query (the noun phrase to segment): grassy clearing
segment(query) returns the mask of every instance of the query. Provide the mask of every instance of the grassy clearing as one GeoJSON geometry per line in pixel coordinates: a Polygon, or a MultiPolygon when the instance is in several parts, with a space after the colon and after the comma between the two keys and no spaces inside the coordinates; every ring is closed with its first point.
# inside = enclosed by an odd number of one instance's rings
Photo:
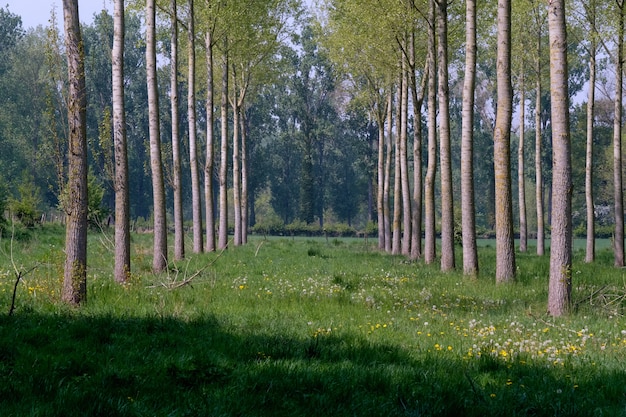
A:
{"type": "MultiPolygon", "coordinates": [[[[0,315],[0,416],[41,416],[91,415],[116,416],[307,416],[311,415],[374,416],[626,415],[626,325],[623,302],[616,297],[625,292],[624,270],[614,270],[610,251],[602,250],[595,265],[584,265],[582,252],[577,251],[573,274],[577,311],[569,317],[556,320],[546,317],[548,259],[520,253],[518,283],[498,287],[493,283],[494,248],[481,247],[481,278],[470,281],[458,273],[441,274],[436,267],[381,254],[361,240],[255,239],[246,247],[231,249],[222,254],[190,255],[188,260],[172,264],[168,273],[156,276],[150,272],[150,235],[133,235],[133,281],[123,286],[112,283],[112,257],[101,235],[90,236],[89,303],[79,310],[68,309],[58,302],[63,262],[62,229],[53,228],[37,233],[14,249],[17,267],[38,266],[19,283],[15,316],[0,315]],[[189,284],[174,290],[167,289],[213,262],[189,284]]],[[[0,307],[8,312],[14,280],[7,239],[0,241],[0,307]]]]}

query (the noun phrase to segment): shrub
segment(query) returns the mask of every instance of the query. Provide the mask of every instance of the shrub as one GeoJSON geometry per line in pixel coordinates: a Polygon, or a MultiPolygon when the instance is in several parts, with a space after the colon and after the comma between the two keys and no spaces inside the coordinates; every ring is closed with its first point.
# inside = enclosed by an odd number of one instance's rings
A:
{"type": "Polygon", "coordinates": [[[8,205],[9,210],[15,218],[27,228],[31,228],[40,223],[41,211],[40,213],[39,207],[41,203],[41,199],[39,189],[36,185],[32,176],[25,174],[24,178],[18,188],[18,198],[9,198],[8,205]]]}

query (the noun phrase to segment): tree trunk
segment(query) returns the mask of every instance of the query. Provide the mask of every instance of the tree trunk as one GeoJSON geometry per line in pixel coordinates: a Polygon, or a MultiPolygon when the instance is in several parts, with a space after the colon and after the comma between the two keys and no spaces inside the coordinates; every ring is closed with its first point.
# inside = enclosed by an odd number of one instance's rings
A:
{"type": "Polygon", "coordinates": [[[125,112],[124,107],[124,44],[125,33],[124,10],[124,0],[116,0],[114,6],[114,32],[112,56],[112,92],[115,174],[114,182],[115,198],[115,262],[114,273],[115,281],[122,283],[129,279],[131,270],[130,255],[130,216],[128,165],[125,112]]]}
{"type": "Polygon", "coordinates": [[[454,213],[450,135],[449,93],[448,70],[448,44],[447,40],[448,32],[447,12],[448,0],[438,0],[438,6],[437,25],[439,38],[438,49],[438,79],[440,135],[441,196],[441,207],[442,214],[441,225],[441,270],[445,272],[455,268],[454,238],[454,213]]]}
{"type": "Polygon", "coordinates": [[[494,136],[494,161],[496,205],[496,283],[513,281],[515,277],[515,260],[513,227],[511,177],[510,162],[510,134],[512,118],[511,51],[511,5],[510,0],[498,0],[497,63],[497,109],[494,136]]]}
{"type": "Polygon", "coordinates": [[[209,28],[205,38],[207,75],[207,94],[205,107],[206,111],[206,143],[206,157],[204,171],[205,176],[204,180],[205,208],[206,238],[206,250],[212,252],[216,250],[215,227],[214,202],[213,176],[214,162],[214,138],[215,134],[214,127],[214,98],[213,87],[214,83],[213,78],[213,41],[211,31],[209,28]]]}
{"type": "Polygon", "coordinates": [[[390,204],[390,190],[392,153],[393,144],[392,146],[393,136],[392,124],[393,94],[391,89],[390,89],[387,96],[386,116],[387,122],[386,131],[387,129],[386,140],[386,144],[387,152],[385,162],[385,174],[384,195],[385,221],[385,251],[391,253],[392,251],[392,236],[391,227],[390,204]]]}
{"type": "Polygon", "coordinates": [[[419,259],[422,254],[422,217],[423,207],[422,192],[423,184],[422,177],[423,173],[422,162],[422,110],[425,90],[428,77],[428,68],[426,67],[423,73],[419,94],[416,75],[415,52],[415,33],[412,31],[410,43],[411,85],[413,105],[413,117],[414,121],[413,138],[413,182],[412,203],[411,218],[412,222],[411,231],[411,259],[419,259]]]}
{"type": "Polygon", "coordinates": [[[590,16],[588,16],[592,25],[592,31],[590,45],[589,80],[587,110],[586,149],[585,180],[586,218],[587,225],[585,262],[589,263],[594,261],[595,257],[595,217],[593,187],[593,136],[595,105],[596,60],[597,44],[595,26],[595,2],[590,16]]]}
{"type": "Polygon", "coordinates": [[[569,125],[568,67],[567,58],[567,48],[565,10],[565,0],[548,0],[549,7],[548,14],[550,49],[550,73],[551,111],[553,146],[552,226],[551,237],[550,272],[548,303],[548,312],[555,317],[567,313],[571,302],[572,243],[572,223],[571,219],[572,185],[571,152],[569,125]]]}
{"type": "Polygon", "coordinates": [[[519,248],[520,252],[527,252],[527,247],[528,236],[527,229],[527,219],[526,194],[525,169],[525,154],[524,150],[525,136],[525,88],[523,74],[521,75],[520,90],[519,119],[520,121],[518,151],[518,193],[519,215],[519,248]]]}
{"type": "Polygon", "coordinates": [[[240,150],[239,146],[240,142],[239,133],[239,121],[240,109],[237,103],[237,98],[236,95],[232,103],[233,119],[233,147],[232,151],[233,187],[234,224],[234,245],[239,247],[242,243],[241,238],[241,199],[240,201],[241,185],[240,158],[240,150]]]}
{"type": "Polygon", "coordinates": [[[180,151],[179,118],[178,101],[179,103],[178,82],[178,31],[177,0],[170,0],[170,11],[171,15],[170,28],[170,39],[171,43],[170,54],[170,80],[171,88],[170,96],[171,116],[171,130],[173,191],[174,209],[173,207],[174,219],[174,258],[177,260],[183,259],[185,255],[184,244],[184,235],[181,168],[180,151]]]}
{"type": "Polygon", "coordinates": [[[66,213],[66,233],[64,278],[61,299],[68,304],[78,305],[86,301],[87,292],[86,281],[87,257],[87,169],[86,109],[87,105],[84,64],[84,52],[79,20],[78,0],[63,0],[63,6],[65,33],[65,43],[67,56],[69,87],[68,118],[69,138],[68,166],[69,172],[67,188],[66,213]]]}
{"type": "Polygon", "coordinates": [[[148,99],[150,148],[150,159],[153,195],[154,225],[153,264],[153,271],[158,273],[165,269],[168,261],[165,197],[161,150],[157,76],[156,47],[156,15],[155,0],[147,0],[146,13],[146,64],[148,99]]]}
{"type": "Polygon", "coordinates": [[[228,77],[228,68],[227,41],[224,39],[224,50],[222,60],[222,93],[221,100],[221,144],[220,161],[219,184],[219,225],[218,248],[221,250],[226,248],[228,243],[228,185],[227,181],[228,177],[228,77]]]}
{"type": "Polygon", "coordinates": [[[401,244],[401,234],[402,206],[401,161],[401,136],[400,132],[401,118],[400,104],[401,100],[401,84],[400,82],[397,88],[398,105],[396,117],[396,123],[397,131],[394,140],[394,181],[393,204],[392,248],[391,254],[397,255],[400,254],[402,249],[401,244]]]}
{"type": "Polygon", "coordinates": [[[385,172],[384,168],[385,164],[385,132],[384,117],[379,110],[378,125],[378,149],[377,172],[377,208],[378,230],[378,247],[381,251],[385,249],[386,234],[385,225],[384,187],[385,177],[385,172]]]}
{"type": "Polygon", "coordinates": [[[537,255],[543,256],[545,252],[545,232],[543,184],[542,163],[541,155],[542,153],[542,135],[541,112],[541,96],[542,92],[541,81],[541,32],[540,27],[538,22],[538,33],[537,37],[535,69],[536,71],[536,82],[535,121],[535,182],[537,222],[537,255]]]}
{"type": "Polygon", "coordinates": [[[625,1],[616,1],[619,8],[618,25],[618,38],[616,60],[616,85],[614,105],[613,147],[613,170],[614,202],[614,217],[615,221],[614,242],[614,265],[617,267],[624,267],[624,222],[623,199],[622,158],[622,149],[621,142],[623,90],[624,28],[624,7],[625,1]]]}
{"type": "Polygon", "coordinates": [[[462,210],[463,269],[465,275],[476,276],[479,270],[477,252],[475,218],[473,155],[473,131],[475,91],[476,56],[476,0],[466,0],[466,55],[465,76],[463,90],[461,162],[461,186],[462,210]]]}
{"type": "Polygon", "coordinates": [[[424,204],[425,212],[425,243],[424,260],[426,264],[432,264],[436,258],[435,186],[437,161],[437,137],[436,126],[437,120],[436,63],[435,0],[429,0],[429,19],[430,23],[428,46],[428,54],[427,58],[428,62],[428,161],[425,179],[424,204]]]}
{"type": "Polygon", "coordinates": [[[408,93],[409,89],[407,71],[407,65],[405,57],[403,55],[401,68],[402,70],[400,88],[400,112],[399,117],[400,129],[400,166],[402,197],[402,216],[403,224],[401,252],[406,256],[410,256],[411,250],[411,228],[412,224],[411,201],[412,200],[409,180],[408,157],[408,134],[407,130],[408,126],[408,93]]]}
{"type": "Polygon", "coordinates": [[[248,240],[248,205],[249,201],[248,182],[248,166],[247,149],[248,127],[245,111],[242,105],[240,113],[241,147],[241,228],[241,243],[246,244],[248,240]]]}
{"type": "Polygon", "coordinates": [[[196,68],[195,43],[194,0],[189,0],[188,44],[188,119],[189,141],[190,162],[192,197],[193,246],[193,253],[199,253],[203,252],[203,235],[202,214],[199,169],[197,157],[196,122],[196,89],[195,85],[196,79],[196,68]]]}

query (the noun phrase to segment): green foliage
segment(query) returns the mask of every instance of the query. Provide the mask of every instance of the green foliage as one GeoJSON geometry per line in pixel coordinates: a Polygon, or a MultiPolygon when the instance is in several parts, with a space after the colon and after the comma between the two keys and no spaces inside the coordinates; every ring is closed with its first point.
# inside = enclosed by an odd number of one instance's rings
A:
{"type": "Polygon", "coordinates": [[[17,188],[18,197],[9,199],[8,208],[12,215],[23,225],[28,228],[32,228],[40,222],[41,214],[40,208],[41,202],[40,192],[34,181],[34,178],[30,175],[24,172],[22,181],[17,188]]]}
{"type": "Polygon", "coordinates": [[[88,216],[87,214],[89,226],[93,228],[100,228],[105,217],[109,215],[110,210],[103,205],[104,188],[100,182],[92,172],[90,171],[88,175],[88,216]]]}

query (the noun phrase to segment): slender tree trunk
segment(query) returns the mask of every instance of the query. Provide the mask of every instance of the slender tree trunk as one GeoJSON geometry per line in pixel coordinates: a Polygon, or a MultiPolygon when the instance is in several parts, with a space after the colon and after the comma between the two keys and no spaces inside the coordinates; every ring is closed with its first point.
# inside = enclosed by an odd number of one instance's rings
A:
{"type": "Polygon", "coordinates": [[[464,275],[477,276],[479,268],[477,253],[475,217],[473,157],[473,131],[475,91],[476,56],[476,0],[466,0],[466,60],[463,93],[461,153],[461,180],[462,214],[463,263],[464,275]]]}
{"type": "Polygon", "coordinates": [[[409,180],[408,157],[408,94],[409,90],[406,60],[403,55],[402,60],[402,71],[400,87],[401,87],[400,104],[400,113],[399,117],[400,127],[400,166],[402,197],[402,210],[403,230],[401,250],[402,254],[408,257],[411,252],[411,228],[412,224],[411,201],[412,200],[409,180]]]}
{"type": "Polygon", "coordinates": [[[394,181],[393,204],[393,217],[392,240],[392,254],[396,255],[401,254],[401,239],[402,227],[401,223],[402,217],[402,210],[401,157],[401,138],[400,125],[402,124],[401,119],[401,112],[399,107],[401,106],[401,85],[398,85],[397,89],[397,93],[398,100],[396,112],[396,123],[397,131],[394,140],[394,181]]]}
{"type": "Polygon", "coordinates": [[[114,141],[115,175],[114,183],[115,197],[115,259],[114,276],[116,282],[125,282],[129,279],[131,270],[130,251],[130,226],[128,162],[125,113],[124,106],[124,43],[125,33],[124,10],[124,0],[116,0],[114,4],[114,32],[112,56],[113,129],[114,141]]]}
{"type": "Polygon", "coordinates": [[[384,116],[380,115],[377,120],[378,124],[378,149],[377,172],[377,208],[378,230],[378,247],[381,251],[385,249],[386,234],[385,225],[384,187],[385,179],[385,131],[384,116]]]}
{"type": "Polygon", "coordinates": [[[385,163],[385,173],[384,196],[385,218],[385,251],[391,253],[392,251],[392,242],[390,200],[391,165],[393,152],[392,149],[393,134],[392,125],[393,94],[390,90],[387,96],[387,108],[386,117],[387,121],[386,128],[387,132],[386,137],[386,145],[387,151],[385,163]]]}
{"type": "Polygon", "coordinates": [[[596,60],[597,46],[595,27],[595,9],[593,9],[592,24],[594,28],[591,37],[589,71],[589,80],[587,110],[586,149],[585,182],[586,214],[587,227],[586,244],[586,251],[585,262],[589,263],[594,261],[595,257],[595,217],[593,187],[593,136],[595,105],[596,60]]]}
{"type": "Polygon", "coordinates": [[[525,154],[524,150],[525,142],[525,90],[523,75],[521,77],[519,113],[520,126],[519,131],[518,158],[518,184],[519,218],[519,240],[520,244],[519,248],[520,252],[527,252],[527,247],[528,236],[527,229],[527,218],[526,195],[525,168],[525,154]]]}
{"type": "Polygon", "coordinates": [[[513,228],[510,158],[510,134],[512,118],[511,51],[511,5],[510,0],[498,0],[497,68],[497,90],[498,102],[494,135],[494,159],[496,202],[496,283],[513,281],[515,277],[515,258],[513,228]]]}
{"type": "Polygon", "coordinates": [[[221,250],[226,248],[228,243],[228,185],[227,181],[228,177],[228,77],[228,68],[229,66],[227,52],[227,41],[224,39],[224,49],[222,61],[222,81],[221,114],[221,143],[220,162],[219,185],[219,225],[218,248],[221,250]]]}
{"type": "Polygon", "coordinates": [[[569,110],[568,75],[566,26],[565,13],[565,0],[548,0],[549,7],[548,14],[550,49],[550,74],[551,110],[553,151],[552,221],[548,309],[549,315],[558,316],[567,313],[571,303],[572,243],[572,223],[571,219],[572,185],[571,150],[569,127],[569,110]]]}
{"type": "Polygon", "coordinates": [[[171,42],[170,55],[170,74],[171,92],[170,96],[171,114],[171,135],[173,167],[172,165],[173,175],[174,225],[174,258],[177,260],[183,259],[185,255],[184,244],[184,232],[182,200],[182,184],[181,171],[180,148],[179,121],[179,114],[178,105],[179,101],[178,78],[178,29],[177,0],[170,0],[170,8],[171,18],[170,27],[171,31],[170,38],[171,42]]]}
{"type": "Polygon", "coordinates": [[[448,70],[448,44],[447,40],[448,32],[447,12],[448,0],[437,0],[438,6],[437,24],[439,37],[438,50],[438,79],[440,136],[441,195],[442,216],[441,237],[441,270],[445,272],[455,268],[454,234],[454,213],[450,134],[449,93],[448,70]]]}
{"type": "Polygon", "coordinates": [[[167,246],[167,235],[165,201],[160,132],[157,75],[156,50],[156,15],[155,0],[147,0],[146,13],[146,63],[148,98],[149,118],[150,153],[150,160],[152,180],[154,220],[153,271],[158,273],[165,269],[168,261],[167,246]]]}
{"type": "Polygon", "coordinates": [[[66,233],[64,278],[62,292],[62,300],[69,304],[78,305],[86,301],[87,292],[86,281],[87,257],[87,169],[86,110],[87,105],[84,64],[84,52],[79,20],[78,0],[63,0],[63,6],[65,33],[65,42],[68,68],[69,90],[68,116],[69,138],[68,166],[69,170],[67,189],[66,214],[66,233]]]}
{"type": "Polygon", "coordinates": [[[239,247],[242,243],[241,238],[241,198],[240,200],[241,186],[240,157],[239,119],[240,109],[237,103],[237,98],[236,95],[232,103],[233,119],[233,147],[232,151],[233,187],[234,222],[234,245],[239,247]]]}
{"type": "Polygon", "coordinates": [[[623,198],[622,159],[622,148],[621,144],[622,128],[623,85],[624,35],[624,6],[626,2],[617,0],[617,4],[619,8],[618,25],[618,38],[616,60],[616,85],[614,105],[613,149],[613,175],[614,197],[614,217],[615,221],[614,240],[614,265],[617,267],[624,267],[624,221],[623,198]]]}
{"type": "Polygon", "coordinates": [[[437,138],[436,125],[437,111],[436,106],[437,102],[436,89],[437,84],[436,79],[436,43],[435,20],[435,0],[429,0],[429,17],[430,25],[428,45],[429,52],[427,57],[428,63],[428,161],[425,179],[424,204],[425,212],[425,244],[424,259],[426,264],[432,264],[436,258],[435,188],[437,160],[437,138]]]}
{"type": "Polygon", "coordinates": [[[189,141],[190,162],[192,197],[193,244],[193,253],[199,253],[203,252],[203,234],[201,196],[201,186],[199,172],[196,132],[196,74],[195,33],[194,0],[189,0],[188,44],[188,95],[187,99],[188,109],[188,119],[189,141]]]}
{"type": "Polygon", "coordinates": [[[542,151],[541,98],[542,91],[541,80],[541,39],[540,28],[537,38],[535,67],[536,73],[535,122],[535,181],[537,228],[537,255],[542,256],[545,254],[545,232],[543,184],[542,163],[541,157],[542,151]]]}
{"type": "Polygon", "coordinates": [[[240,112],[241,148],[241,229],[241,243],[246,244],[248,240],[248,200],[249,196],[248,187],[248,162],[247,153],[248,125],[244,107],[242,104],[240,112]]]}
{"type": "Polygon", "coordinates": [[[214,127],[214,119],[213,66],[213,41],[211,31],[208,30],[205,38],[207,77],[207,94],[205,107],[206,111],[206,143],[206,157],[204,171],[205,180],[204,184],[205,204],[206,242],[206,250],[212,252],[216,250],[215,227],[213,178],[214,160],[214,138],[215,134],[214,127]]]}
{"type": "Polygon", "coordinates": [[[413,184],[411,217],[412,221],[411,234],[411,259],[419,259],[422,255],[422,219],[423,205],[422,194],[423,182],[422,177],[423,173],[422,160],[422,110],[424,98],[424,94],[428,77],[428,67],[424,68],[419,94],[417,84],[415,58],[415,34],[413,31],[411,35],[410,46],[411,76],[411,86],[413,105],[413,117],[414,121],[413,138],[413,184]]]}

